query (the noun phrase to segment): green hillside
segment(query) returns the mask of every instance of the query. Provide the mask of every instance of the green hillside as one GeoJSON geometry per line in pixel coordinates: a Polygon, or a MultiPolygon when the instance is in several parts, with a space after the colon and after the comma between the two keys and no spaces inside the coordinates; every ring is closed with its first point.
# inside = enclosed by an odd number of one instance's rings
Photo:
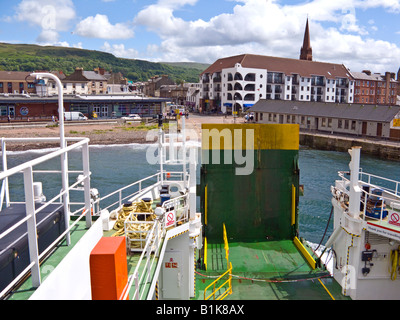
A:
{"type": "Polygon", "coordinates": [[[187,82],[198,82],[199,78],[199,74],[205,69],[207,65],[198,64],[176,63],[171,64],[163,63],[156,63],[140,60],[126,59],[118,58],[109,53],[97,51],[72,48],[18,44],[12,44],[0,43],[0,70],[11,71],[26,71],[30,72],[38,70],[46,70],[51,71],[60,70],[68,75],[74,72],[75,68],[80,67],[86,70],[92,70],[99,67],[116,72],[120,72],[128,79],[134,81],[146,81],[153,76],[165,74],[176,81],[178,83],[183,80],[187,82]],[[206,66],[203,70],[201,66],[206,66]]]}

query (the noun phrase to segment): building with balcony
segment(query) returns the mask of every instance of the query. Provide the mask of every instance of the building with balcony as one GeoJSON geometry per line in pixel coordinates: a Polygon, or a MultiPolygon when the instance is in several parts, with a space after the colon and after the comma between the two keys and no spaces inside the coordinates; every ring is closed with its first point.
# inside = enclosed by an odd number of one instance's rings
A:
{"type": "Polygon", "coordinates": [[[235,56],[219,59],[203,72],[200,77],[200,82],[202,86],[200,105],[203,111],[220,111],[224,113],[241,112],[245,111],[261,99],[274,100],[308,101],[336,103],[354,103],[354,79],[348,70],[344,65],[306,60],[301,60],[249,54],[235,56]]]}
{"type": "Polygon", "coordinates": [[[200,108],[204,111],[212,111],[228,113],[245,111],[261,99],[340,103],[354,103],[354,80],[348,69],[344,65],[313,61],[312,50],[310,42],[309,25],[307,19],[303,43],[298,60],[294,59],[247,54],[219,59],[203,72],[200,77],[202,88],[200,96],[200,108]]]}

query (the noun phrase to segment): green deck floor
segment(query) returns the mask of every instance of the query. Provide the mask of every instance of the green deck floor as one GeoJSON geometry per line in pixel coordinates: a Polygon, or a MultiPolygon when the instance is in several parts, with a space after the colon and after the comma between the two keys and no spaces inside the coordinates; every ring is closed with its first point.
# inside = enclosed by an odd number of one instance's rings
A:
{"type": "MultiPolygon", "coordinates": [[[[53,269],[59,264],[64,256],[68,253],[87,231],[86,225],[86,221],[79,221],[70,232],[71,240],[71,245],[67,246],[65,241],[63,241],[58,245],[50,256],[42,261],[40,265],[41,280],[43,282],[53,269]]],[[[35,292],[36,288],[32,287],[31,277],[27,276],[23,283],[17,288],[9,294],[8,300],[25,300],[29,299],[31,295],[35,292]]]]}
{"type": "MultiPolygon", "coordinates": [[[[232,284],[233,293],[224,300],[306,300],[310,299],[325,300],[331,300],[332,298],[327,291],[328,290],[334,299],[347,299],[341,295],[341,288],[323,269],[312,270],[291,240],[247,243],[229,243],[229,260],[232,264],[233,270],[232,284]],[[326,288],[323,287],[318,278],[322,281],[326,288]]],[[[208,270],[198,270],[196,277],[196,299],[204,299],[204,290],[215,278],[218,274],[222,274],[226,269],[225,251],[222,244],[208,244],[208,270]]],[[[208,290],[207,295],[212,291],[208,290]]]]}

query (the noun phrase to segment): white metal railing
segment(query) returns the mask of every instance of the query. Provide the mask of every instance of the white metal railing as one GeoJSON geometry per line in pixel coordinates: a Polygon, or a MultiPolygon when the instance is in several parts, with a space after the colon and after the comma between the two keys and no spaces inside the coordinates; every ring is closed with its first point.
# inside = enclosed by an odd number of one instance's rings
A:
{"type": "MultiPolygon", "coordinates": [[[[25,199],[26,217],[10,228],[0,234],[0,240],[25,222],[27,225],[27,230],[28,246],[30,257],[30,263],[0,294],[0,298],[30,270],[32,278],[32,283],[33,287],[38,287],[41,283],[41,279],[39,267],[39,262],[49,251],[55,244],[65,237],[68,245],[70,244],[70,231],[76,223],[86,216],[86,227],[91,227],[90,177],[89,162],[89,139],[85,138],[69,138],[65,140],[75,142],[75,143],[14,167],[9,169],[7,163],[6,142],[50,142],[60,141],[60,138],[1,138],[2,150],[3,170],[0,174],[0,180],[2,180],[1,199],[2,201],[6,200],[6,207],[16,202],[10,200],[8,179],[17,174],[23,174],[23,182],[25,199]],[[82,164],[81,179],[69,186],[68,179],[66,180],[67,186],[59,194],[36,209],[35,204],[33,185],[33,174],[36,172],[32,169],[38,165],[59,157],[62,162],[67,159],[68,152],[81,148],[82,154],[82,164]],[[60,201],[56,203],[63,203],[65,220],[64,219],[65,231],[54,242],[39,255],[38,248],[38,242],[36,224],[36,214],[59,199],[60,201]],[[69,191],[83,182],[84,186],[84,205],[82,215],[70,227],[69,197],[69,191]]],[[[56,171],[64,176],[68,177],[68,166],[62,166],[62,171],[56,171]]],[[[45,173],[47,170],[40,170],[40,173],[45,173]]],[[[50,174],[55,171],[49,170],[50,174]]]]}
{"type": "Polygon", "coordinates": [[[162,174],[158,173],[140,180],[116,190],[105,196],[100,198],[93,203],[97,206],[102,210],[107,210],[112,211],[113,209],[120,208],[124,202],[132,198],[141,194],[145,188],[147,188],[151,185],[157,184],[158,186],[161,182],[161,175],[162,174]],[[106,205],[103,208],[102,205],[105,201],[111,201],[111,203],[106,205]],[[126,195],[123,193],[126,192],[126,195]]]}
{"type": "MultiPolygon", "coordinates": [[[[148,242],[153,240],[149,237],[149,233],[153,225],[157,220],[146,219],[150,216],[155,214],[154,213],[142,212],[131,212],[125,221],[124,226],[124,231],[127,241],[128,250],[134,252],[142,252],[146,246],[148,242]],[[137,219],[138,216],[142,216],[142,220],[137,219]]],[[[188,195],[187,193],[183,195],[164,202],[162,206],[164,213],[163,228],[167,229],[189,221],[189,208],[188,195]]]]}
{"type": "Polygon", "coordinates": [[[189,208],[188,193],[185,194],[175,198],[165,201],[162,206],[164,208],[167,221],[166,222],[166,227],[170,227],[174,226],[175,227],[179,224],[181,223],[188,222],[189,218],[188,211],[189,213],[189,208]],[[174,215],[173,219],[169,220],[172,223],[168,223],[168,213],[172,211],[174,215]]]}
{"type": "MultiPolygon", "coordinates": [[[[362,213],[362,218],[365,222],[366,219],[378,221],[384,220],[388,214],[388,209],[392,209],[390,204],[395,203],[400,204],[400,193],[399,186],[400,182],[395,180],[386,178],[360,171],[359,178],[359,185],[361,189],[360,210],[362,213]],[[378,210],[374,210],[371,212],[367,212],[368,208],[369,204],[370,210],[372,205],[377,206],[378,210]],[[375,190],[380,190],[382,194],[377,194],[375,190]],[[374,198],[375,203],[367,202],[374,198]],[[374,183],[371,182],[374,178],[374,183]],[[372,214],[373,211],[376,214],[372,214]]],[[[350,180],[345,176],[349,173],[342,170],[339,174],[343,182],[338,190],[349,197],[349,193],[348,187],[350,184],[350,180]]],[[[346,206],[345,201],[341,202],[346,206]]]]}
{"type": "Polygon", "coordinates": [[[152,275],[152,271],[157,264],[165,234],[164,222],[163,219],[156,219],[151,230],[147,235],[148,241],[147,241],[133,273],[128,278],[127,290],[125,290],[125,293],[121,300],[126,300],[133,285],[134,289],[132,299],[137,300],[143,299],[144,295],[147,291],[152,275]]]}

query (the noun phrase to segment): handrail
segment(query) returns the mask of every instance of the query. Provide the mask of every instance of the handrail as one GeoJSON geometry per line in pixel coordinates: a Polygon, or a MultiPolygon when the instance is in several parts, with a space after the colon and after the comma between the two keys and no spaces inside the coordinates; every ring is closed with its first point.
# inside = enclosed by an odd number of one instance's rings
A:
{"type": "MultiPolygon", "coordinates": [[[[70,215],[69,202],[64,203],[65,227],[65,231],[48,247],[43,250],[39,256],[36,220],[36,214],[60,198],[66,195],[80,183],[85,182],[84,195],[85,200],[83,213],[77,221],[81,220],[85,215],[87,228],[91,226],[90,203],[90,182],[89,184],[90,175],[88,159],[88,152],[89,138],[79,138],[67,139],[76,142],[70,146],[58,149],[55,151],[35,159],[16,166],[10,169],[7,168],[6,149],[6,141],[59,141],[61,138],[23,138],[19,139],[11,138],[2,138],[3,164],[4,171],[0,173],[0,179],[4,181],[2,189],[1,200],[4,200],[4,195],[8,190],[8,184],[6,180],[11,176],[22,172],[25,197],[26,216],[18,223],[4,231],[0,235],[0,239],[5,237],[17,227],[25,223],[27,224],[28,240],[28,246],[31,259],[29,265],[0,293],[0,297],[4,295],[28,270],[31,270],[32,278],[32,285],[37,288],[41,283],[41,278],[39,268],[39,262],[48,251],[58,242],[65,237],[68,245],[70,244],[70,237],[69,233],[75,224],[69,226],[69,219],[70,215]],[[59,194],[36,209],[33,191],[33,167],[40,164],[55,158],[65,156],[71,151],[82,147],[83,177],[72,185],[68,185],[59,194]]],[[[10,204],[9,198],[6,204],[10,204]]]]}
{"type": "Polygon", "coordinates": [[[146,283],[148,283],[150,279],[151,274],[151,270],[154,265],[155,261],[159,254],[161,248],[162,240],[165,234],[165,230],[163,220],[155,220],[152,228],[147,238],[148,240],[137,263],[136,267],[133,273],[129,276],[128,281],[127,289],[125,294],[121,300],[126,300],[128,296],[130,290],[134,285],[134,291],[132,299],[138,300],[143,298],[143,295],[145,292],[146,283]],[[139,279],[139,269],[142,269],[142,273],[139,279]],[[143,268],[141,265],[144,260],[145,262],[143,268]],[[154,251],[153,258],[150,253],[154,251]]]}
{"type": "MultiPolygon", "coordinates": [[[[227,271],[219,277],[208,286],[205,288],[204,293],[204,300],[208,300],[212,295],[215,301],[216,300],[223,300],[227,295],[232,294],[232,264],[229,260],[229,247],[226,229],[225,222],[223,225],[223,233],[224,247],[226,254],[225,256],[227,261],[227,271]],[[221,280],[228,272],[230,277],[217,288],[215,288],[217,282],[221,280]],[[218,291],[227,284],[228,282],[228,288],[219,296],[216,299],[215,296],[216,291],[218,291]],[[211,294],[210,295],[206,297],[206,293],[207,289],[212,286],[213,286],[213,290],[211,294]]],[[[206,261],[206,256],[205,259],[206,261]]]]}
{"type": "MultiPolygon", "coordinates": [[[[175,212],[175,220],[173,224],[172,225],[175,226],[180,222],[184,222],[188,221],[189,216],[188,215],[189,204],[188,201],[188,193],[185,194],[166,201],[163,203],[162,208],[167,209],[173,209],[175,212]],[[183,210],[183,211],[179,217],[177,216],[178,212],[178,210],[183,210]],[[183,200],[183,206],[181,203],[183,200]]],[[[172,226],[170,225],[165,225],[168,227],[172,226]]]]}
{"type": "Polygon", "coordinates": [[[137,181],[129,185],[123,187],[112,192],[105,196],[98,199],[94,204],[99,204],[103,201],[113,196],[118,195],[118,200],[114,202],[103,208],[101,209],[103,210],[107,210],[114,206],[118,204],[118,207],[121,207],[124,200],[129,199],[135,196],[140,193],[143,189],[142,187],[142,183],[154,178],[157,178],[158,184],[160,181],[161,174],[157,173],[153,175],[137,181]],[[122,192],[130,188],[134,187],[134,186],[138,186],[139,190],[135,191],[124,197],[122,197],[122,192]]]}
{"type": "Polygon", "coordinates": [[[74,144],[63,149],[60,149],[55,151],[51,153],[40,157],[27,162],[12,168],[5,171],[0,172],[0,180],[4,180],[2,179],[9,177],[26,169],[52,159],[84,145],[89,143],[89,139],[87,138],[83,138],[79,141],[78,141],[74,144]]]}
{"type": "Polygon", "coordinates": [[[224,222],[223,227],[223,233],[224,247],[226,254],[227,265],[229,265],[229,246],[227,236],[226,227],[224,222]]]}
{"type": "Polygon", "coordinates": [[[215,300],[222,300],[227,296],[231,294],[232,294],[232,265],[230,262],[229,269],[204,289],[204,300],[208,300],[212,296],[214,301],[215,300]],[[220,295],[216,298],[215,296],[216,292],[226,285],[227,284],[228,284],[228,288],[220,295]],[[228,273],[229,275],[228,279],[224,282],[218,287],[216,289],[216,283],[226,276],[228,273]],[[212,286],[213,286],[213,290],[210,295],[206,296],[206,294],[207,290],[212,286]]]}
{"type": "MultiPolygon", "coordinates": [[[[361,197],[360,201],[363,206],[363,215],[359,218],[365,222],[367,218],[371,220],[381,221],[385,218],[384,213],[384,208],[386,204],[390,204],[392,202],[396,202],[400,203],[399,186],[400,182],[394,180],[381,177],[363,172],[359,172],[361,176],[367,177],[367,181],[362,181],[360,178],[359,183],[360,187],[367,186],[373,189],[375,188],[383,190],[382,195],[374,194],[365,190],[361,187],[361,197]],[[380,217],[375,217],[371,215],[367,215],[367,206],[368,200],[372,197],[381,197],[382,204],[380,207],[380,212],[374,212],[380,217]],[[396,184],[396,188],[394,189],[371,183],[371,177],[378,179],[382,181],[396,184]]],[[[339,172],[339,175],[344,183],[342,186],[338,186],[337,190],[344,194],[349,195],[349,191],[347,190],[346,185],[349,181],[345,176],[346,172],[339,172]]],[[[343,201],[340,195],[333,195],[339,201],[343,201]]],[[[343,203],[344,207],[347,208],[347,204],[343,203]]]]}
{"type": "MultiPolygon", "coordinates": [[[[375,185],[371,183],[371,178],[375,178],[386,182],[395,184],[395,189],[392,189],[387,187],[379,186],[379,188],[380,188],[393,193],[397,196],[400,195],[400,188],[399,190],[400,185],[400,181],[395,181],[397,180],[390,179],[372,174],[366,173],[367,172],[362,172],[360,168],[359,176],[360,174],[359,180],[361,183],[365,183],[371,185],[375,185]],[[362,181],[363,177],[364,177],[368,180],[366,181],[362,181]]],[[[349,172],[347,171],[339,171],[338,174],[342,179],[343,180],[349,182],[349,179],[345,178],[345,174],[349,174],[349,172]]]]}

